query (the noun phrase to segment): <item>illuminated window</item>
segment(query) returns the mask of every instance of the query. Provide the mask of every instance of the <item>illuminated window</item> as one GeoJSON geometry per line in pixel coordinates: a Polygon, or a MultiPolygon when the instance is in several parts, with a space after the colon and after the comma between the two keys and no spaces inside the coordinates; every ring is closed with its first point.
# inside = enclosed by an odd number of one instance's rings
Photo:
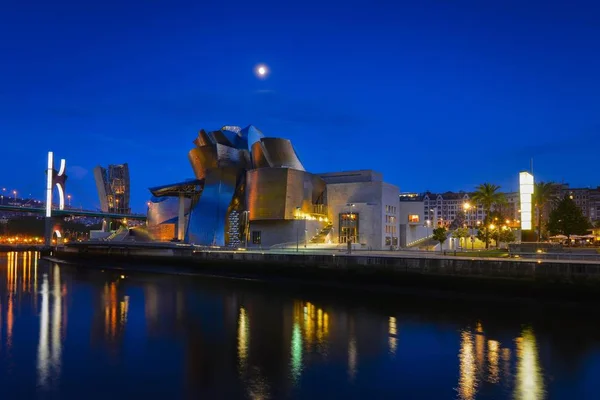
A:
{"type": "Polygon", "coordinates": [[[411,223],[419,223],[420,220],[420,216],[417,214],[413,214],[408,216],[408,222],[411,223]]]}
{"type": "Polygon", "coordinates": [[[252,231],[252,243],[255,244],[261,244],[261,231],[252,231]]]}
{"type": "Polygon", "coordinates": [[[359,239],[359,213],[340,213],[339,216],[339,243],[346,243],[351,241],[353,243],[358,243],[359,239]]]}

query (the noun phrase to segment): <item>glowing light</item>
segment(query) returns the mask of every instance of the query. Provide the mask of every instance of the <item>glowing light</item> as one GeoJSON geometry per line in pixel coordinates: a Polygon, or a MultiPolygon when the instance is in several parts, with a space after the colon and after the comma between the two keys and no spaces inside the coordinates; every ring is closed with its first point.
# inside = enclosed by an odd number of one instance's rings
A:
{"type": "Polygon", "coordinates": [[[389,335],[388,342],[389,348],[389,352],[393,357],[396,353],[397,347],[397,339],[396,337],[397,333],[397,329],[396,318],[394,317],[389,317],[389,330],[388,328],[389,335]]]}
{"type": "Polygon", "coordinates": [[[48,155],[47,175],[46,198],[46,217],[51,217],[52,197],[52,192],[53,170],[53,152],[49,152],[48,155]]]}
{"type": "Polygon", "coordinates": [[[56,185],[58,189],[59,197],[59,208],[60,210],[64,210],[65,202],[65,197],[64,190],[62,184],[58,183],[56,185]]]}
{"type": "Polygon", "coordinates": [[[66,161],[65,159],[61,159],[60,164],[59,173],[58,171],[58,176],[62,176],[64,174],[66,167],[66,161]]]}
{"type": "Polygon", "coordinates": [[[38,347],[37,365],[38,379],[38,386],[46,386],[50,371],[50,354],[48,333],[49,329],[49,291],[48,278],[46,274],[44,274],[41,292],[42,296],[42,303],[40,319],[40,331],[38,347]]]}
{"type": "Polygon", "coordinates": [[[522,332],[522,336],[516,340],[517,369],[515,389],[514,397],[521,399],[537,399],[544,398],[545,393],[541,367],[539,366],[538,352],[535,335],[529,327],[522,332]]]}
{"type": "Polygon", "coordinates": [[[302,341],[302,335],[300,326],[299,322],[295,322],[293,328],[291,346],[291,373],[293,380],[297,383],[300,377],[301,372],[302,368],[302,354],[303,350],[302,341]]]}
{"type": "Polygon", "coordinates": [[[269,74],[269,67],[264,64],[260,64],[255,67],[255,72],[256,76],[262,79],[265,79],[269,74]]]}
{"type": "Polygon", "coordinates": [[[249,319],[245,309],[241,306],[238,319],[238,353],[239,365],[240,369],[245,369],[249,352],[249,319]]]}
{"type": "Polygon", "coordinates": [[[459,356],[460,362],[460,374],[458,392],[460,399],[465,400],[474,399],[477,391],[477,380],[475,358],[473,341],[471,333],[465,331],[461,333],[461,348],[459,356]]]}
{"type": "Polygon", "coordinates": [[[491,383],[497,383],[500,381],[499,358],[499,349],[500,345],[498,341],[490,340],[488,342],[488,361],[489,365],[488,374],[488,381],[491,383]]]}
{"type": "Polygon", "coordinates": [[[521,230],[532,230],[532,196],[534,192],[534,176],[528,172],[524,171],[521,172],[519,177],[520,185],[520,192],[521,214],[521,230]]]}

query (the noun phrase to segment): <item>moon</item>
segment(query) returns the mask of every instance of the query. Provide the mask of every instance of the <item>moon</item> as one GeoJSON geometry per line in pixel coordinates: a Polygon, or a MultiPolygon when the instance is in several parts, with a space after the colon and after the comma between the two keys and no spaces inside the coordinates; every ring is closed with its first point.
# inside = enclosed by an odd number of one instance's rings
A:
{"type": "Polygon", "coordinates": [[[264,64],[260,64],[255,67],[255,73],[257,77],[261,79],[265,79],[268,76],[270,71],[269,70],[268,66],[264,64]]]}

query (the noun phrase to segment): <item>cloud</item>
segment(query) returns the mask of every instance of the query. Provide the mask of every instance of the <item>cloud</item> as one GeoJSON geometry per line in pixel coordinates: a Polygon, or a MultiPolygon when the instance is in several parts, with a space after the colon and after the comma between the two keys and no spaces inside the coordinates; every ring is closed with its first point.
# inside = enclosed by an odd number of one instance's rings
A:
{"type": "Polygon", "coordinates": [[[77,180],[81,180],[87,175],[89,171],[85,168],[80,166],[75,165],[67,168],[67,175],[71,178],[77,180]]]}

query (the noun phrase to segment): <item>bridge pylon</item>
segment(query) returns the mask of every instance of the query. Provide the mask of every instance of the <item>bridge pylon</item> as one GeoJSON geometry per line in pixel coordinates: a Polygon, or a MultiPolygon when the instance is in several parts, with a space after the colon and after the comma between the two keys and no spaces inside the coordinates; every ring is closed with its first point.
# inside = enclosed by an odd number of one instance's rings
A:
{"type": "MultiPolygon", "coordinates": [[[[54,234],[54,224],[52,216],[53,187],[56,186],[59,194],[59,210],[64,210],[65,200],[65,194],[67,175],[65,174],[66,170],[66,160],[61,158],[59,170],[54,169],[54,156],[51,150],[48,154],[48,166],[46,172],[46,203],[45,226],[45,244],[49,247],[52,243],[52,238],[54,234]]],[[[62,234],[57,229],[57,244],[62,238],[62,234]]]]}

